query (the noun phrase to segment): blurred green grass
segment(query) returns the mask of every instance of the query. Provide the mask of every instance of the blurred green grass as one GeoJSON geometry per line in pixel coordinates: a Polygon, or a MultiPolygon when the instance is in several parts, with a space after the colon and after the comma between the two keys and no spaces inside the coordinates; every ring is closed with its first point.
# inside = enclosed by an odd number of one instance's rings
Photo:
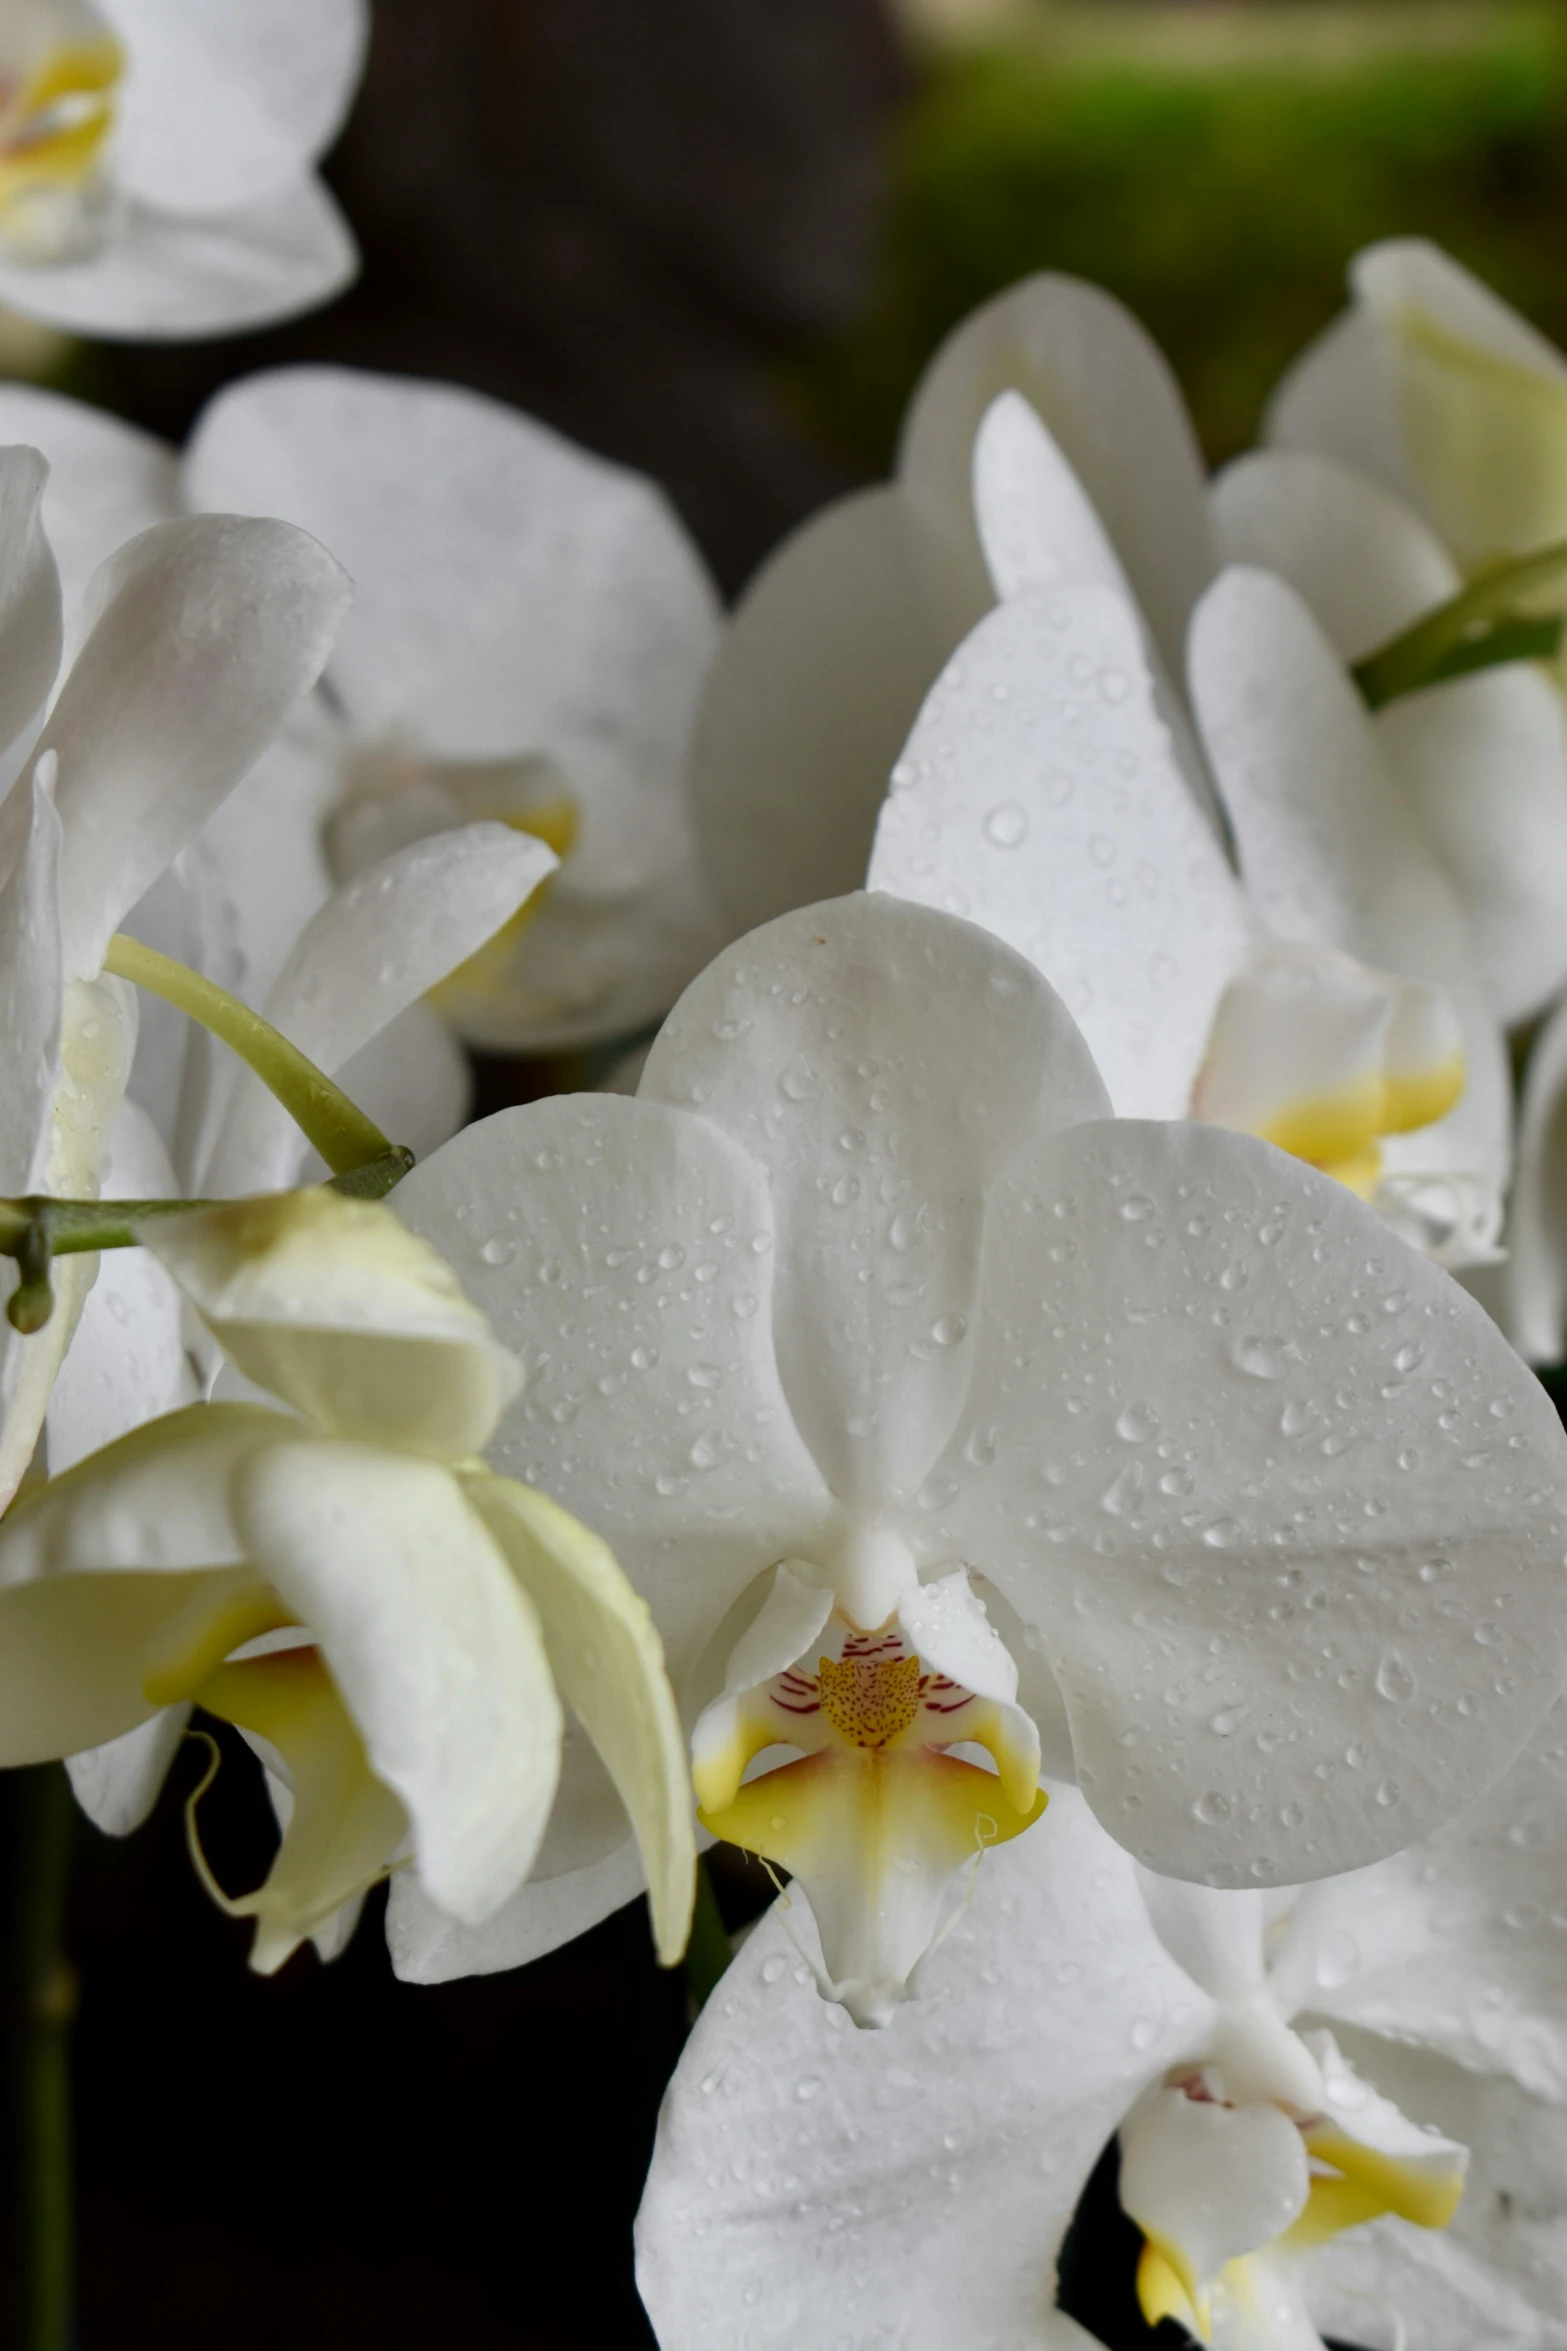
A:
{"type": "Polygon", "coordinates": [[[1101,3],[1041,12],[963,46],[930,47],[895,141],[873,301],[854,329],[793,359],[786,390],[815,440],[872,472],[886,470],[907,393],[944,333],[978,302],[1034,269],[1058,269],[1096,280],[1125,300],[1161,342],[1184,384],[1208,455],[1217,462],[1251,441],[1267,393],[1292,355],[1341,306],[1345,264],[1356,247],[1383,235],[1421,233],[1442,243],[1567,345],[1567,9],[1560,5],[1395,5],[1119,6],[1101,3]]]}

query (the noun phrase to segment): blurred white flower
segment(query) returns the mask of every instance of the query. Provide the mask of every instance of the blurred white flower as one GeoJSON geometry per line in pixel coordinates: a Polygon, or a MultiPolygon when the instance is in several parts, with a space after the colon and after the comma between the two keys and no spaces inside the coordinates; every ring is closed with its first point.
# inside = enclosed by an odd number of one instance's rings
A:
{"type": "Polygon", "coordinates": [[[698,871],[686,798],[686,759],[697,696],[718,631],[717,599],[696,551],[659,491],[639,477],[591,456],[532,420],[467,390],[334,369],[298,368],[255,377],[225,390],[200,422],[184,460],[115,420],[52,395],[0,387],[0,429],[37,439],[55,468],[45,512],[72,588],[110,537],[186,507],[278,513],[312,531],[350,567],[357,597],[317,697],[201,844],[213,887],[233,908],[241,989],[263,1002],[293,937],[334,886],[396,849],[482,817],[537,835],[562,855],[561,871],[525,918],[441,992],[438,1003],[461,1035],[482,1046],[541,1052],[625,1034],[659,1017],[720,940],[698,871]]]}
{"type": "Polygon", "coordinates": [[[8,1765],[79,1753],[76,1785],[101,1825],[124,1832],[149,1810],[193,1704],[239,1727],[260,1751],[278,1788],[284,1841],[264,1887],[224,1907],[257,1921],[251,1965],[270,1973],[308,1936],[340,1948],[365,1890],[399,1864],[453,1917],[477,1927],[510,1895],[534,1861],[555,1798],[566,1700],[614,1777],[642,1841],[661,1956],[671,1963],[685,1943],[696,1863],[683,1743],[650,1618],[602,1544],[543,1496],[488,1472],[475,1458],[519,1384],[518,1368],[442,1263],[386,1210],[317,1191],[205,1211],[149,1229],[149,1243],[245,1377],[284,1402],[199,1404],[135,1431],[23,1499],[0,1525],[0,1756],[8,1765]]]}
{"type": "Polygon", "coordinates": [[[29,0],[8,0],[0,28],[0,302],[56,326],[93,336],[174,339],[219,334],[270,323],[327,301],[352,278],[358,261],[348,228],[312,166],[339,130],[361,71],[368,27],[367,0],[29,0]]]}
{"type": "MultiPolygon", "coordinates": [[[[1338,1185],[1249,1137],[1208,1126],[1116,1121],[1080,1035],[1036,970],[990,934],[943,914],[876,894],[803,910],[739,942],[690,987],[653,1047],[638,1097],[557,1097],[470,1127],[398,1187],[396,1211],[449,1258],[528,1373],[489,1454],[601,1528],[652,1607],[695,1739],[697,1785],[711,1826],[795,1871],[814,1907],[832,1989],[868,2022],[890,2013],[955,1900],[954,1871],[1032,1817],[1037,1766],[1075,1772],[1110,1833],[1154,1867],[1220,1883],[1276,1882],[1355,1865],[1422,1832],[1500,1772],[1559,1686],[1562,1431],[1537,1385],[1473,1303],[1338,1185]],[[1394,1634],[1423,1691],[1419,1706],[1366,1708],[1366,1687],[1394,1634]],[[1235,1710],[1254,1709],[1267,1737],[1232,1739],[1235,1710]],[[747,1779],[769,1745],[801,1757],[747,1779]]],[[[393,1890],[393,1955],[416,1978],[515,1964],[627,1898],[624,1821],[587,1786],[544,1876],[473,1937],[406,1886],[393,1890]]]]}
{"type": "MultiPolygon", "coordinates": [[[[1356,1874],[1277,1894],[1222,1892],[1150,1878],[1109,1843],[1072,1790],[1052,1791],[1051,1831],[997,1858],[931,1970],[923,2002],[886,2040],[852,2035],[810,1991],[795,1945],[811,1926],[785,1899],[752,1937],[703,2013],[668,2095],[639,2226],[639,2283],[665,2351],[756,2351],[782,2334],[824,2342],[883,2311],[899,2312],[907,2351],[1036,2343],[1061,2351],[1093,2340],[1052,2307],[1062,2241],[1101,2151],[1119,2133],[1121,2200],[1146,2235],[1138,2287],[1149,2324],[1168,2314],[1221,2351],[1322,2351],[1317,2326],[1358,2342],[1403,2319],[1424,2351],[1551,2351],[1560,2338],[1561,2216],[1567,2208],[1567,1963],[1549,1892],[1567,1855],[1564,1724],[1553,1715],[1523,1762],[1483,1801],[1411,1850],[1356,1874]]],[[[1418,1706],[1419,1684],[1390,1664],[1376,1678],[1373,1708],[1418,1706]]],[[[1231,1736],[1262,1742],[1272,1719],[1264,1706],[1237,1714],[1231,1736]]]]}

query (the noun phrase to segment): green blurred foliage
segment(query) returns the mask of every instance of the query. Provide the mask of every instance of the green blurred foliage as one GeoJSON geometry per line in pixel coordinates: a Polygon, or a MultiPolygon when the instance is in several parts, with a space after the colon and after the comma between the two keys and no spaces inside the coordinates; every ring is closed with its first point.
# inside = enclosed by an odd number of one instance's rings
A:
{"type": "Polygon", "coordinates": [[[854,331],[797,358],[788,389],[812,436],[872,472],[887,469],[902,408],[922,366],[947,330],[979,301],[1041,267],[1089,277],[1123,298],[1162,343],[1184,385],[1210,458],[1220,461],[1252,440],[1266,395],[1291,357],[1342,304],[1345,263],[1358,246],[1390,234],[1422,233],[1444,245],[1567,345],[1567,13],[1559,6],[1430,10],[1171,7],[1077,9],[977,47],[931,53],[896,141],[875,294],[854,331]]]}

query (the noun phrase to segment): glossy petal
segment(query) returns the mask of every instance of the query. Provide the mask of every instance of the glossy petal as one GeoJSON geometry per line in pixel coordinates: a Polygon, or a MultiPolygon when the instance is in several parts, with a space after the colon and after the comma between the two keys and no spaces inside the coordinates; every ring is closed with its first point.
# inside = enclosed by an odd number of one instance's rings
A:
{"type": "Polygon", "coordinates": [[[179,340],[224,334],[271,324],[329,301],[357,272],[358,255],[347,225],[326,189],[316,180],[301,180],[277,195],[236,213],[209,219],[183,219],[134,204],[128,207],[101,256],[59,267],[0,262],[0,302],[69,332],[111,339],[179,340]]]}
{"type": "Polygon", "coordinates": [[[492,1915],[526,1873],[544,1830],[558,1770],[561,1718],[535,1614],[497,1547],[449,1474],[436,1466],[371,1447],[324,1441],[279,1444],[245,1465],[235,1479],[234,1507],[249,1558],[315,1635],[378,1779],[401,1799],[412,1824],[417,1875],[441,1907],[472,1924],[492,1915]]]}
{"type": "Polygon", "coordinates": [[[365,0],[249,0],[218,10],[199,0],[99,0],[126,51],[127,71],[119,98],[114,170],[127,192],[145,204],[177,216],[231,213],[290,187],[335,134],[361,70],[369,23],[365,0]]]}
{"type": "MultiPolygon", "coordinates": [[[[40,715],[54,682],[61,654],[61,590],[54,557],[44,531],[41,508],[48,468],[36,447],[0,448],[0,640],[0,782],[8,782],[14,771],[5,758],[40,715]]],[[[13,422],[0,407],[0,434],[13,439],[13,422]]]]}
{"type": "Polygon", "coordinates": [[[349,593],[345,575],[323,549],[287,525],[199,516],[159,527],[122,549],[96,576],[90,632],[49,719],[41,742],[59,756],[58,804],[65,833],[63,891],[65,964],[71,977],[95,974],[118,922],[247,770],[325,659],[349,593]]]}
{"type": "Polygon", "coordinates": [[[1166,664],[1178,676],[1188,614],[1214,569],[1201,457],[1174,378],[1161,354],[1131,314],[1100,288],[1043,273],[1025,280],[972,313],[949,337],[926,371],[905,421],[899,471],[915,503],[959,559],[983,578],[971,506],[971,457],[982,418],[997,395],[1010,388],[1024,395],[1046,424],[1095,509],[1131,580],[1166,664]]]}
{"type": "Polygon", "coordinates": [[[642,478],[591,456],[533,420],[467,390],[333,369],[299,368],[258,376],[226,392],[202,418],[186,461],[188,494],[200,506],[279,514],[319,534],[351,568],[359,593],[333,663],[333,679],[357,730],[369,741],[401,726],[423,750],[451,759],[482,760],[541,753],[559,766],[579,804],[582,831],[574,856],[580,887],[605,892],[642,884],[668,864],[681,819],[681,777],[702,672],[716,639],[716,599],[695,550],[660,492],[642,478]]]}
{"type": "Polygon", "coordinates": [[[720,644],[706,687],[692,753],[692,787],[702,846],[722,907],[738,931],[802,905],[861,885],[888,777],[924,696],[953,647],[991,599],[985,587],[949,606],[940,554],[898,490],[878,487],[847,499],[807,522],[771,556],[743,595],[720,644]]]}
{"type": "MultiPolygon", "coordinates": [[[[1526,2091],[1555,2100],[1567,2098],[1567,2034],[1561,2015],[1567,1972],[1558,1900],[1567,1849],[1567,1716],[1557,1709],[1535,1735],[1524,1755],[1492,1791],[1419,1844],[1347,1879],[1326,1881],[1301,1895],[1271,1972],[1275,1995],[1286,2011],[1302,2010],[1394,2038],[1411,2038],[1471,2069],[1509,2073],[1526,2091]]],[[[1406,1707],[1419,1699],[1402,1655],[1390,1651],[1376,1685],[1406,1707]]]]}
{"type": "Polygon", "coordinates": [[[928,1965],[921,1995],[884,2034],[857,2033],[841,2011],[816,1998],[793,1935],[815,1956],[807,1913],[780,1905],[754,1932],[696,2027],[667,2096],[638,2230],[638,2283],[665,2351],[762,2351],[762,2346],[867,2339],[896,2312],[908,2351],[999,2351],[1016,2343],[1062,2351],[1087,2339],[1053,2310],[1055,2258],[1084,2181],[1129,2104],[1189,2042],[1207,2009],[1148,1934],[1126,1864],[1107,1847],[1072,1790],[1054,1791],[1045,1824],[983,1863],[969,1909],[928,1965]]]}
{"type": "Polygon", "coordinates": [[[777,1377],[768,1304],[775,1230],[763,1173],[705,1119],[615,1096],[557,1097],[480,1122],[413,1171],[393,1196],[396,1213],[449,1260],[465,1288],[523,1364],[527,1384],[488,1448],[493,1466],[545,1492],[604,1538],[653,1605],[677,1692],[730,1606],[756,1575],[834,1529],[834,1504],[793,1426],[777,1377]]]}
{"type": "Polygon", "coordinates": [[[147,1225],[146,1240],[246,1377],[273,1392],[324,1431],[411,1450],[436,1460],[468,1459],[484,1446],[521,1382],[516,1364],[437,1253],[417,1240],[388,1208],[317,1190],[254,1199],[147,1225]]]}
{"type": "MultiPolygon", "coordinates": [[[[441,833],[396,852],[340,888],[300,935],[264,1006],[268,1020],[329,1075],[491,938],[528,899],[558,862],[544,842],[488,822],[441,833]]],[[[306,1145],[286,1111],[253,1074],[241,1080],[212,1153],[205,1181],[219,1195],[282,1188],[296,1179],[306,1145]]]]}
{"type": "Polygon", "coordinates": [[[1551,1698],[1562,1603],[1561,1435],[1553,1413],[1481,1311],[1335,1184],[1259,1143],[1215,1129],[1116,1122],[1082,1127],[1037,1147],[992,1185],[971,1386],[961,1421],[926,1487],[925,1552],[980,1567],[1032,1626],[1066,1696],[1083,1788],[1110,1832],[1160,1872],[1222,1884],[1300,1882],[1406,1844],[1501,1775],[1551,1698]],[[1385,1654],[1394,1650],[1416,1679],[1413,1703],[1366,1695],[1385,1654]],[[1218,1621],[1229,1646],[1216,1658],[1209,1644],[1218,1621]]]}
{"type": "Polygon", "coordinates": [[[1509,1163],[1507,1079],[1499,1034],[1485,1001],[1459,896],[1417,816],[1385,770],[1368,716],[1305,607],[1285,583],[1259,571],[1227,572],[1205,598],[1193,622],[1190,674],[1194,705],[1237,840],[1243,878],[1253,902],[1276,934],[1339,948],[1372,966],[1443,985],[1458,1011],[1465,1037],[1466,1085],[1462,1099],[1443,1121],[1389,1144],[1390,1171],[1446,1171],[1478,1178],[1500,1191],[1509,1163]]]}
{"type": "MultiPolygon", "coordinates": [[[[156,523],[173,519],[179,514],[178,460],[168,445],[101,409],[27,383],[0,383],[0,441],[29,442],[46,456],[50,474],[43,498],[43,522],[59,569],[68,623],[75,625],[92,574],[118,548],[156,523]]],[[[0,736],[8,741],[13,732],[0,717],[0,736]]]]}
{"type": "Polygon", "coordinates": [[[661,1646],[647,1604],[631,1589],[608,1547],[544,1495],[508,1479],[481,1477],[465,1482],[468,1499],[504,1553],[538,1613],[556,1682],[608,1766],[636,1831],[648,1879],[656,1942],[663,1965],[676,1964],[688,1937],[695,1886],[695,1849],[688,1761],[684,1734],[664,1670],[661,1646]]]}
{"type": "Polygon", "coordinates": [[[1024,1145],[1106,1108],[1103,1086],[1065,1009],[1026,962],[975,926],[879,895],[848,898],[785,917],[734,946],[692,985],[653,1045],[640,1097],[685,1106],[723,1128],[766,1170],[779,1232],[773,1311],[780,1378],[796,1423],[839,1500],[872,1519],[912,1496],[959,1415],[972,1360],[983,1206],[990,1181],[1024,1145]]]}
{"type": "Polygon", "coordinates": [[[1128,1116],[1185,1117],[1219,998],[1247,954],[1254,925],[1222,851],[1181,778],[1168,732],[1159,721],[1133,609],[1107,586],[1018,594],[970,633],[928,699],[900,760],[878,825],[869,886],[968,917],[1026,956],[1051,983],[1079,1024],[1119,1114],[1128,1116]]]}

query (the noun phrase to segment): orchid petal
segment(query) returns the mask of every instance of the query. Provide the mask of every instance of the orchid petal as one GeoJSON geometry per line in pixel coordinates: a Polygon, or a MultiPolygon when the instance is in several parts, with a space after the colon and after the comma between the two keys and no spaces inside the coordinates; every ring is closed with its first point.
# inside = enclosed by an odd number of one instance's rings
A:
{"type": "Polygon", "coordinates": [[[411,1820],[417,1875],[440,1907],[471,1924],[490,1916],[527,1873],[543,1833],[558,1773],[561,1718],[535,1613],[500,1551],[450,1475],[436,1465],[368,1446],[318,1440],[278,1444],[244,1464],[235,1477],[234,1505],[249,1559],[314,1634],[378,1780],[401,1800],[411,1820]]]}
{"type": "Polygon", "coordinates": [[[1369,717],[1305,607],[1285,583],[1267,574],[1234,569],[1211,588],[1194,618],[1191,649],[1192,696],[1237,839],[1242,874],[1252,900],[1276,934],[1337,948],[1381,969],[1441,984],[1452,998],[1464,1030],[1466,1082],[1462,1099],[1441,1122],[1390,1142],[1386,1156],[1390,1171],[1453,1171],[1501,1190],[1510,1160],[1508,1086],[1500,1037],[1483,995],[1459,898],[1422,825],[1384,768],[1369,717]]]}
{"type": "Polygon", "coordinates": [[[662,1965],[675,1965],[686,1946],[695,1891],[695,1851],[688,1761],[684,1736],[665,1673],[661,1648],[648,1606],[630,1587],[607,1546],[542,1494],[511,1480],[486,1476],[466,1480],[467,1497],[506,1557],[539,1615],[556,1682],[609,1768],[636,1831],[648,1878],[656,1944],[662,1965]]]}
{"type": "Polygon", "coordinates": [[[1205,2315],[1210,2287],[1228,2262],[1265,2246],[1289,2228],[1306,2203],[1309,2184],[1308,2154],[1296,2122],[1274,2104],[1229,2106],[1190,2098],[1182,2088],[1153,2090],[1121,2126],[1120,2198],[1125,2209],[1174,2270],[1199,2320],[1205,2315]]]}
{"type": "Polygon", "coordinates": [[[1029,965],[989,934],[944,915],[874,894],[843,899],[787,916],[729,949],[689,988],[652,1047],[639,1098],[683,1105],[723,1128],[766,1170],[779,1228],[773,1307],[779,1372],[796,1423],[839,1500],[874,1517],[914,1492],[954,1424],[968,1383],[984,1201],[989,1182],[1024,1145],[1106,1108],[1103,1086],[1066,1011],[1029,965]]]}
{"type": "Polygon", "coordinates": [[[393,1880],[388,1908],[387,1935],[394,1971],[402,1981],[430,1984],[507,1971],[527,1964],[575,1938],[641,1895],[645,1882],[641,1856],[635,1840],[629,1837],[598,1861],[560,1876],[529,1882],[481,1926],[467,1926],[443,1913],[411,1876],[401,1875],[393,1880]]]}
{"type": "Polygon", "coordinates": [[[1201,457],[1174,378],[1152,340],[1124,307],[1097,287],[1043,273],[1027,279],[975,311],[951,334],[926,371],[904,424],[899,473],[916,507],[948,545],[953,561],[984,580],[971,504],[971,457],[982,420],[996,396],[1009,389],[1023,394],[1050,430],[1117,550],[1171,673],[1179,675],[1187,616],[1214,569],[1201,457]]]}
{"type": "Polygon", "coordinates": [[[808,521],[771,556],[741,597],[709,674],[692,752],[692,788],[702,844],[721,904],[737,930],[749,928],[805,903],[860,886],[889,773],[929,686],[954,646],[990,600],[986,591],[948,611],[940,557],[896,488],[877,488],[843,501],[808,521]]]}
{"type": "MultiPolygon", "coordinates": [[[[44,525],[59,568],[68,625],[73,633],[92,574],[121,546],[155,524],[176,518],[180,511],[177,456],[165,443],[88,404],[26,383],[0,383],[0,440],[28,441],[47,455],[50,476],[43,497],[44,525]]],[[[0,741],[10,740],[15,732],[0,714],[0,741]]],[[[3,544],[14,544],[8,527],[3,544]]]]}
{"type": "Polygon", "coordinates": [[[1151,1938],[1127,1866],[1098,1833],[1073,1790],[1054,1790],[1045,1825],[984,1861],[969,1908],[922,1971],[920,1999],[900,2011],[890,2037],[854,2032],[841,2010],[815,1998],[802,1952],[815,1957],[808,1914],[785,1899],[751,1936],[694,2030],[667,2096],[638,2228],[638,2283],[665,2351],[753,2351],[784,2342],[825,2344],[898,2314],[907,2351],[943,2351],[955,2342],[1026,2343],[1060,2351],[1088,2340],[1053,2308],[1055,2261],[1083,2185],[1126,2108],[1186,2045],[1208,2009],[1151,1938]],[[1029,1859],[1034,1844],[1049,1846],[1051,1867],[1029,1859]]]}
{"type": "MultiPolygon", "coordinates": [[[[484,822],[414,842],[343,886],[305,928],[272,988],[265,1009],[268,1020],[328,1075],[490,939],[532,894],[559,861],[544,843],[499,824],[484,822]]],[[[305,1145],[287,1112],[252,1073],[238,1083],[204,1178],[218,1194],[282,1187],[295,1180],[305,1145]]]]}
{"type": "MultiPolygon", "coordinates": [[[[0,781],[8,781],[12,772],[5,758],[41,713],[53,685],[62,652],[61,585],[40,513],[49,468],[35,448],[11,447],[0,450],[0,687],[0,781]]],[[[0,431],[10,438],[12,420],[0,409],[0,431]]]]}
{"type": "Polygon", "coordinates": [[[1328,325],[1292,363],[1270,400],[1264,419],[1263,439],[1274,448],[1318,452],[1376,482],[1406,504],[1419,502],[1407,459],[1394,381],[1377,323],[1363,310],[1351,307],[1328,325]]]}
{"type": "Polygon", "coordinates": [[[480,1451],[521,1383],[517,1366],[439,1256],[412,1235],[389,1209],[318,1190],[263,1197],[148,1224],[144,1241],[173,1276],[241,1372],[333,1435],[402,1447],[437,1460],[467,1459],[480,1451]]]}
{"type": "Polygon", "coordinates": [[[1551,1015],[1536,1038],[1527,1064],[1522,1101],[1515,1176],[1507,1229],[1508,1259],[1500,1270],[1501,1320],[1527,1361],[1543,1364],[1559,1363],[1567,1349],[1567,1007],[1565,1003],[1551,1015]]]}
{"type": "Polygon", "coordinates": [[[198,516],[151,530],[111,559],[93,583],[94,620],[41,739],[59,758],[58,802],[65,834],[63,885],[65,962],[71,977],[97,972],[118,922],[246,771],[279,726],[290,704],[318,673],[348,599],[346,576],[322,549],[286,525],[198,516]]]}
{"type": "Polygon", "coordinates": [[[964,641],[920,713],[883,808],[868,876],[870,888],[970,917],[1029,959],[1057,990],[1077,1021],[1120,1115],[1185,1117],[1223,987],[1246,957],[1253,928],[1239,885],[1182,780],[1168,733],[1156,715],[1138,627],[1129,604],[1106,587],[1071,587],[1018,596],[988,616],[964,641]]]}
{"type": "Polygon", "coordinates": [[[196,215],[231,213],[287,188],[326,146],[340,125],[362,68],[369,26],[366,0],[242,0],[244,4],[215,10],[203,0],[99,0],[126,53],[126,75],[118,96],[115,173],[131,197],[167,213],[196,215]]]}
{"type": "Polygon", "coordinates": [[[396,1213],[449,1260],[466,1290],[524,1366],[527,1384],[488,1448],[493,1466],[549,1494],[605,1539],[655,1609],[676,1691],[730,1605],[763,1569],[818,1540],[835,1519],[832,1502],[791,1421],[775,1367],[769,1304],[775,1234],[763,1173],[708,1121],[641,1101],[589,1095],[555,1098],[503,1113],[466,1130],[405,1179],[394,1196],[396,1213]]]}
{"type": "Polygon", "coordinates": [[[124,1837],[143,1825],[154,1809],[169,1768],[188,1727],[190,1708],[186,1705],[165,1706],[142,1723],[108,1742],[65,1759],[76,1801],[88,1818],[105,1834],[124,1837]]]}
{"type": "Polygon", "coordinates": [[[1160,1873],[1224,1884],[1300,1882],[1407,1844],[1501,1775],[1554,1695],[1555,1622],[1563,1603],[1560,1424],[1482,1311],[1334,1183],[1260,1143],[1213,1128],[1119,1123],[1084,1126],[1037,1146],[991,1185],[971,1384],[961,1420],[926,1486],[925,1550],[978,1564],[1030,1625],[1065,1694],[1084,1788],[1111,1833],[1160,1873]],[[1385,1648],[1414,1676],[1414,1702],[1368,1701],[1362,1674],[1385,1648]],[[1213,1623],[1225,1624],[1225,1657],[1210,1650],[1213,1623]]]}
{"type": "Polygon", "coordinates": [[[112,1574],[78,1573],[7,1585],[0,1593],[0,1619],[5,1637],[0,1646],[0,1765],[10,1767],[54,1760],[121,1738],[161,1712],[143,1691],[142,1657],[159,1629],[181,1614],[196,1576],[123,1570],[112,1574]]]}
{"type": "Polygon", "coordinates": [[[472,1067],[447,1026],[424,1001],[411,1004],[340,1065],[336,1075],[345,1092],[389,1135],[393,1135],[420,1160],[430,1155],[469,1121],[474,1087],[472,1067]]]}
{"type": "Polygon", "coordinates": [[[270,1407],[225,1403],[191,1406],[136,1430],[17,1500],[0,1523],[0,1590],[40,1578],[106,1571],[181,1573],[243,1564],[244,1553],[230,1511],[229,1485],[236,1468],[293,1426],[270,1407]]]}

